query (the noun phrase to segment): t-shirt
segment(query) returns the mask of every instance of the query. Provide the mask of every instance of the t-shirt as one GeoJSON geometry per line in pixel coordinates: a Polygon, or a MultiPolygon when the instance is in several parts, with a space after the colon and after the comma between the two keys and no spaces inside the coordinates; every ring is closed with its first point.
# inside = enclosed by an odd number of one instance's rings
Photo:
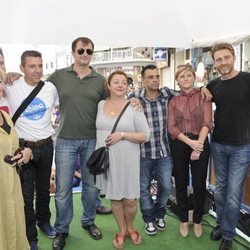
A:
{"type": "MultiPolygon", "coordinates": [[[[16,121],[15,126],[17,132],[19,137],[29,141],[36,141],[47,138],[53,134],[54,130],[51,123],[51,115],[53,107],[59,104],[57,91],[54,85],[49,82],[45,82],[44,86],[16,121]]],[[[11,86],[5,85],[5,98],[9,105],[10,112],[10,116],[12,117],[21,104],[36,86],[32,86],[26,83],[23,77],[21,77],[11,86]]]]}
{"type": "Polygon", "coordinates": [[[60,123],[58,129],[58,137],[62,138],[77,139],[96,139],[96,128],[95,124],[97,112],[97,106],[99,101],[105,98],[105,78],[101,75],[92,69],[90,74],[81,79],[73,69],[72,65],[71,67],[66,68],[57,70],[47,79],[50,81],[56,86],[58,92],[60,104],[60,123]]]}
{"type": "Polygon", "coordinates": [[[239,72],[236,76],[230,79],[226,80],[222,80],[218,78],[210,82],[207,87],[213,96],[213,100],[216,105],[216,109],[214,117],[214,121],[215,125],[212,137],[215,142],[223,144],[234,145],[239,145],[246,144],[250,143],[250,73],[243,72],[239,72]]]}

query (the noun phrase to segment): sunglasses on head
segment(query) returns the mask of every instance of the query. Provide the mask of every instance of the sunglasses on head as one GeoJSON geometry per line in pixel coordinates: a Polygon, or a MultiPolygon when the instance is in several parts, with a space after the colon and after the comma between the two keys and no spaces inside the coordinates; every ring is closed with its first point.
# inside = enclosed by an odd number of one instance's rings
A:
{"type": "Polygon", "coordinates": [[[81,48],[77,50],[78,55],[80,55],[84,54],[85,50],[88,55],[92,55],[93,54],[93,50],[91,49],[85,49],[81,48]]]}

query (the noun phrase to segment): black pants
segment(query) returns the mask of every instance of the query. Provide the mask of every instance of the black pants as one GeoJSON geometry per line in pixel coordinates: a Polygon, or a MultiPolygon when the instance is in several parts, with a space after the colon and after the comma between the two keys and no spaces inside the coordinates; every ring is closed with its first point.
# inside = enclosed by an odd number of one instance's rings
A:
{"type": "Polygon", "coordinates": [[[36,223],[45,223],[50,222],[51,213],[49,208],[50,196],[50,179],[51,169],[53,157],[53,142],[36,147],[32,148],[34,159],[27,164],[23,166],[23,170],[20,175],[21,179],[22,192],[24,198],[25,208],[26,234],[29,242],[33,241],[37,241],[37,234],[36,223]],[[34,207],[34,190],[36,193],[35,210],[34,207]]]}
{"type": "MultiPolygon", "coordinates": [[[[181,222],[188,222],[188,215],[189,205],[187,193],[187,188],[189,180],[189,166],[191,166],[192,179],[193,193],[193,210],[194,208],[193,217],[193,223],[200,223],[202,219],[203,209],[205,197],[206,189],[206,180],[210,149],[208,139],[205,140],[203,152],[201,154],[199,160],[193,161],[190,160],[190,157],[193,150],[186,144],[176,139],[171,142],[171,148],[173,159],[173,172],[175,179],[176,194],[178,209],[179,217],[181,222]]],[[[197,137],[191,139],[198,139],[198,135],[197,137]]]]}

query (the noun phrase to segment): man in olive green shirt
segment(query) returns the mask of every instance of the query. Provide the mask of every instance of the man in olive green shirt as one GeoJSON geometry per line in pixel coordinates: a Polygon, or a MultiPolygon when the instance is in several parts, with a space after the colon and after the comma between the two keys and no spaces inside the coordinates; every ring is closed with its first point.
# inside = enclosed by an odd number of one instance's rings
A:
{"type": "Polygon", "coordinates": [[[73,41],[72,46],[72,54],[74,58],[74,64],[69,67],[55,71],[47,80],[51,82],[56,86],[58,92],[60,105],[60,125],[59,125],[55,151],[56,173],[56,192],[55,196],[56,210],[56,217],[55,228],[57,235],[53,243],[53,250],[60,250],[64,248],[65,244],[65,239],[68,235],[69,231],[69,225],[73,217],[72,188],[72,182],[76,163],[78,155],[80,156],[80,161],[82,177],[82,202],[84,210],[81,220],[83,228],[87,230],[89,234],[93,239],[98,240],[102,238],[101,230],[94,224],[96,214],[95,205],[97,194],[97,189],[94,183],[94,176],[90,175],[85,163],[95,148],[96,140],[96,129],[95,124],[98,102],[105,98],[105,78],[94,70],[89,65],[93,55],[94,45],[90,38],[80,37],[73,41]]]}

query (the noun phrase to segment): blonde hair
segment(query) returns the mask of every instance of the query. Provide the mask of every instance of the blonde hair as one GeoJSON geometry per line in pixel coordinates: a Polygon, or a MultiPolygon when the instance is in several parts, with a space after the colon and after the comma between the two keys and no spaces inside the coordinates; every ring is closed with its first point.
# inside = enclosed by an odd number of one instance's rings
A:
{"type": "Polygon", "coordinates": [[[179,65],[177,66],[177,70],[175,76],[175,80],[177,80],[179,76],[182,72],[186,72],[190,71],[192,73],[195,78],[196,76],[194,69],[193,69],[191,64],[185,64],[183,65],[179,65]]]}
{"type": "Polygon", "coordinates": [[[2,69],[0,67],[0,82],[4,82],[6,77],[6,72],[2,69]]]}

